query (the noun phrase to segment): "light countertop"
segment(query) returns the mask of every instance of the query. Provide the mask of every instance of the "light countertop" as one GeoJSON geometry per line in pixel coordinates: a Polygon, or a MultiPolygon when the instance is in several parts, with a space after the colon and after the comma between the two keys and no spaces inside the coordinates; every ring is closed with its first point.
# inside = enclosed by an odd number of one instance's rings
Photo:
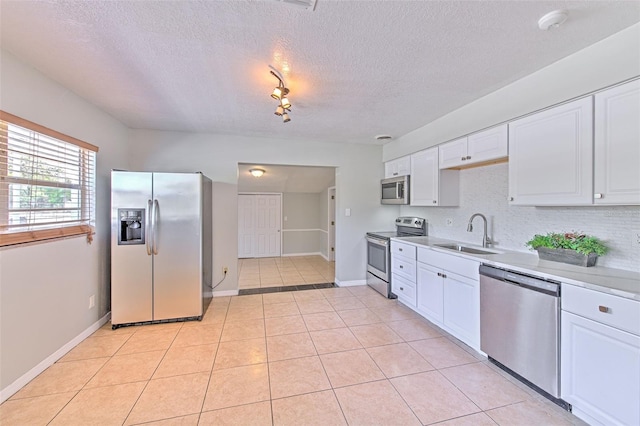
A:
{"type": "Polygon", "coordinates": [[[493,254],[474,254],[455,251],[438,247],[434,244],[450,244],[455,243],[474,248],[482,249],[482,247],[456,241],[433,237],[397,237],[392,240],[411,244],[420,247],[425,247],[442,252],[478,261],[485,264],[525,273],[619,296],[640,301],[640,273],[636,272],[598,266],[590,267],[584,267],[539,259],[537,254],[505,250],[495,247],[491,247],[487,249],[500,252],[493,254]]]}

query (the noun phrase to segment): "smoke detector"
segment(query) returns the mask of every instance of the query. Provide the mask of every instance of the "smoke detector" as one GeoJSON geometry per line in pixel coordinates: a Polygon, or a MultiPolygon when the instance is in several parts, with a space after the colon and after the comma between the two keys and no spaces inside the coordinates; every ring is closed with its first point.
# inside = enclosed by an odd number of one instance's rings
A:
{"type": "Polygon", "coordinates": [[[547,30],[558,27],[565,22],[568,17],[568,12],[565,10],[557,10],[548,13],[538,20],[538,25],[541,30],[547,30]]]}
{"type": "Polygon", "coordinates": [[[274,0],[276,1],[283,2],[283,3],[302,8],[311,11],[315,11],[315,8],[318,0],[274,0]]]}

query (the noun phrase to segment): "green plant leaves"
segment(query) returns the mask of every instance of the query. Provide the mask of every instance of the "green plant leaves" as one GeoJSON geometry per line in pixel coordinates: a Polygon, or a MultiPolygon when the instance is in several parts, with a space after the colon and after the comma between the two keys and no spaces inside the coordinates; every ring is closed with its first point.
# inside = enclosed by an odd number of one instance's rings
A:
{"type": "Polygon", "coordinates": [[[549,233],[545,235],[536,234],[533,238],[524,244],[532,249],[540,247],[557,248],[570,249],[582,254],[587,255],[591,253],[595,253],[600,256],[605,254],[608,249],[604,244],[594,237],[579,233],[573,232],[569,233],[549,233]]]}

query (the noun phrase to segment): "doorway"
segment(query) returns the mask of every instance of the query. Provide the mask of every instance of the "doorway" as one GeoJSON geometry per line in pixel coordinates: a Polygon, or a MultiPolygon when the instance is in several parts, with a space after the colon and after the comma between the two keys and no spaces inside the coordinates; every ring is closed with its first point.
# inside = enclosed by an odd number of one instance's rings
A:
{"type": "Polygon", "coordinates": [[[238,258],[281,257],[281,226],[282,194],[238,194],[238,258]]]}

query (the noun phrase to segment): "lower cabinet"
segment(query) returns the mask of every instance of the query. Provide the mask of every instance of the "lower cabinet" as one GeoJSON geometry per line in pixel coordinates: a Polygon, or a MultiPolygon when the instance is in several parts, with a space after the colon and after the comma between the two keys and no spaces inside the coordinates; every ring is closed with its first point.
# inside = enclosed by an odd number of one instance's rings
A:
{"type": "Polygon", "coordinates": [[[434,323],[439,324],[443,324],[443,304],[444,300],[443,291],[443,284],[442,271],[426,264],[419,262],[417,265],[417,282],[419,286],[419,290],[417,293],[417,309],[421,314],[434,323]]]}
{"type": "Polygon", "coordinates": [[[416,310],[422,315],[476,350],[480,351],[479,277],[478,273],[479,262],[427,249],[418,248],[418,255],[416,289],[416,310]]]}
{"type": "Polygon", "coordinates": [[[591,424],[620,425],[640,425],[640,304],[636,301],[563,284],[561,323],[561,398],[572,405],[573,414],[591,424]]]}

